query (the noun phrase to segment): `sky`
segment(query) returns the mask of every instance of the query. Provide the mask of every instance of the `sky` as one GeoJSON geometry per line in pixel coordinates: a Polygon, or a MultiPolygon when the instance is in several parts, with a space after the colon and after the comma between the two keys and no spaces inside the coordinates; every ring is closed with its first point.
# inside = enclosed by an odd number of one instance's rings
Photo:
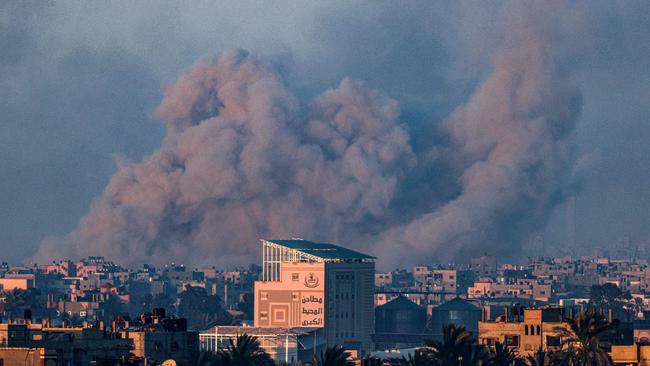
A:
{"type": "MultiPolygon", "coordinates": [[[[256,244],[239,253],[236,248],[253,237],[294,234],[325,241],[334,241],[386,257],[397,247],[408,248],[430,260],[453,260],[478,250],[502,255],[538,237],[559,247],[566,243],[566,200],[576,197],[576,245],[614,249],[624,235],[641,245],[650,244],[649,144],[650,130],[650,19],[648,2],[551,2],[547,4],[512,2],[352,2],[111,2],[1,2],[0,8],[0,246],[3,260],[58,259],[57,255],[87,255],[92,250],[124,260],[132,248],[144,260],[151,249],[155,262],[177,257],[201,265],[200,253],[216,238],[206,258],[215,262],[246,261],[256,244]],[[225,197],[215,193],[161,198],[167,210],[187,203],[193,208],[147,218],[155,230],[135,219],[136,227],[103,229],[104,213],[127,221],[123,203],[105,208],[128,188],[119,182],[128,171],[136,176],[157,152],[182,156],[185,128],[176,121],[183,95],[204,85],[194,79],[214,73],[247,87],[249,80],[238,74],[240,64],[253,69],[254,81],[264,80],[272,86],[249,97],[270,98],[261,118],[277,119],[269,144],[290,140],[294,149],[261,151],[252,161],[299,178],[287,182],[272,175],[260,177],[278,184],[279,190],[269,192],[249,187],[225,197]],[[305,158],[304,165],[322,162],[324,171],[342,171],[327,182],[359,182],[356,197],[314,192],[301,178],[305,168],[291,162],[297,152],[317,148],[319,154],[305,158]],[[377,144],[391,147],[390,155],[363,155],[360,162],[338,150],[329,128],[336,129],[338,118],[358,119],[362,127],[348,143],[366,153],[377,144]],[[493,170],[481,172],[483,162],[513,170],[517,178],[498,189],[493,170]],[[186,222],[190,235],[178,236],[160,228],[173,216],[191,215],[186,222]],[[201,228],[225,220],[213,217],[239,211],[248,219],[218,226],[214,233],[201,228]],[[520,151],[509,151],[527,138],[530,127],[540,118],[542,130],[520,151]],[[273,208],[293,221],[308,216],[298,227],[269,220],[273,208]],[[246,226],[250,235],[228,241],[227,233],[234,227],[246,226]],[[195,206],[221,199],[233,201],[198,210],[195,206]],[[520,158],[538,146],[534,162],[520,158]],[[349,114],[331,116],[330,108],[347,109],[349,114]],[[261,158],[272,152],[283,164],[261,158]],[[281,118],[274,114],[275,107],[289,110],[281,118]],[[205,58],[217,59],[197,72],[205,58]],[[350,165],[358,168],[341,181],[350,165]],[[453,256],[440,248],[454,245],[453,256]],[[358,178],[365,168],[371,178],[358,178]],[[173,242],[153,245],[172,236],[173,242]],[[247,206],[232,206],[245,199],[247,206]],[[232,258],[220,251],[234,251],[232,258]],[[304,215],[306,210],[324,213],[304,215]]],[[[192,128],[216,118],[209,109],[202,118],[188,117],[192,128]]],[[[257,126],[256,114],[243,116],[233,111],[233,119],[251,119],[242,128],[257,126]]],[[[205,184],[218,186],[223,176],[218,170],[205,184]]],[[[411,265],[418,258],[392,262],[411,265]]],[[[226,93],[218,83],[210,92],[226,93]]],[[[208,170],[221,159],[206,161],[208,170]]]]}

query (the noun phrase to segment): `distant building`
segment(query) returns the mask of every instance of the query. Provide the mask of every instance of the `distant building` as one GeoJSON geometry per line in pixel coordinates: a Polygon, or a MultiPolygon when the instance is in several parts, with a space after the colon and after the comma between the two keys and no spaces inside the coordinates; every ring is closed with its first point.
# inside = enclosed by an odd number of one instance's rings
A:
{"type": "Polygon", "coordinates": [[[497,262],[496,257],[492,256],[485,255],[476,258],[472,258],[470,262],[472,270],[474,271],[477,277],[495,277],[497,273],[497,262]]]}
{"type": "Polygon", "coordinates": [[[199,334],[201,351],[215,352],[219,350],[224,350],[235,343],[238,336],[245,334],[256,337],[260,342],[261,347],[278,363],[283,362],[287,364],[297,361],[310,361],[316,349],[324,348],[317,346],[322,344],[325,340],[317,338],[317,335],[301,328],[282,328],[260,327],[232,326],[216,326],[199,334]]]}
{"type": "Polygon", "coordinates": [[[6,291],[10,291],[18,289],[21,290],[25,290],[29,289],[34,288],[34,280],[32,274],[32,278],[0,278],[0,289],[6,291]]]}
{"type": "Polygon", "coordinates": [[[393,284],[392,277],[392,273],[388,272],[389,273],[376,273],[375,276],[375,287],[382,288],[387,287],[391,287],[393,284]]]}
{"type": "Polygon", "coordinates": [[[457,290],[457,271],[453,269],[435,269],[428,266],[415,266],[413,269],[413,276],[416,282],[416,284],[429,291],[440,294],[443,302],[446,294],[450,298],[455,297],[457,290]]]}
{"type": "Polygon", "coordinates": [[[198,332],[188,331],[186,319],[180,318],[167,318],[164,309],[154,309],[154,312],[150,318],[143,316],[144,324],[137,327],[130,327],[127,325],[121,332],[121,338],[132,340],[133,344],[133,354],[137,359],[141,359],[145,365],[150,364],[160,364],[166,360],[173,359],[180,366],[191,366],[198,355],[199,351],[199,339],[198,332]]]}
{"type": "Polygon", "coordinates": [[[478,333],[478,325],[482,318],[482,312],[480,308],[463,299],[457,297],[434,308],[432,312],[430,327],[432,333],[438,338],[442,338],[442,330],[444,325],[451,324],[458,326],[462,326],[476,336],[478,333]]]}
{"type": "Polygon", "coordinates": [[[52,327],[42,324],[32,324],[28,320],[20,323],[0,324],[0,359],[4,360],[4,365],[88,365],[94,362],[99,365],[121,365],[123,360],[128,357],[133,345],[132,340],[120,338],[116,333],[104,330],[102,324],[98,327],[80,327],[76,328],[64,327],[52,327]],[[13,363],[15,359],[20,359],[20,363],[13,363]],[[34,363],[36,359],[40,359],[40,363],[34,363]]]}
{"type": "Polygon", "coordinates": [[[650,345],[634,344],[636,345],[614,345],[611,350],[610,355],[614,364],[619,365],[641,366],[650,365],[650,345]]]}
{"type": "Polygon", "coordinates": [[[425,335],[426,319],[426,308],[418,305],[403,296],[400,296],[383,305],[379,306],[375,309],[375,333],[373,337],[376,349],[381,350],[406,348],[410,348],[418,346],[422,344],[425,338],[430,338],[430,335],[425,335]]]}
{"type": "Polygon", "coordinates": [[[383,305],[379,306],[375,309],[375,325],[376,333],[423,333],[426,325],[426,308],[419,306],[403,296],[400,296],[383,305]]]}
{"type": "Polygon", "coordinates": [[[517,348],[519,353],[525,356],[531,355],[539,349],[546,350],[556,350],[560,348],[561,344],[558,328],[568,328],[568,323],[563,322],[563,308],[544,308],[542,309],[523,309],[523,316],[520,311],[507,312],[496,321],[483,321],[479,322],[478,337],[479,343],[493,347],[497,341],[508,346],[517,348]]]}
{"type": "MultiPolygon", "coordinates": [[[[644,315],[643,319],[639,319],[635,320],[633,324],[634,328],[634,342],[650,345],[650,311],[644,311],[643,314],[644,315]]],[[[650,348],[647,349],[650,350],[650,348]]]]}
{"type": "Polygon", "coordinates": [[[263,259],[262,280],[255,283],[255,326],[259,327],[310,328],[322,328],[327,345],[338,345],[363,352],[372,350],[373,344],[370,336],[374,331],[374,283],[375,265],[373,257],[332,244],[316,243],[304,240],[262,240],[263,259]]]}
{"type": "Polygon", "coordinates": [[[493,298],[510,297],[532,299],[543,301],[548,301],[552,294],[552,285],[547,283],[542,280],[534,278],[520,278],[515,281],[509,283],[501,282],[496,282],[490,279],[481,279],[475,282],[474,285],[468,288],[467,293],[468,298],[493,298]]]}
{"type": "Polygon", "coordinates": [[[2,360],[2,365],[12,365],[35,366],[47,365],[48,366],[58,366],[56,353],[53,354],[44,348],[12,348],[0,347],[0,360],[2,360]]]}

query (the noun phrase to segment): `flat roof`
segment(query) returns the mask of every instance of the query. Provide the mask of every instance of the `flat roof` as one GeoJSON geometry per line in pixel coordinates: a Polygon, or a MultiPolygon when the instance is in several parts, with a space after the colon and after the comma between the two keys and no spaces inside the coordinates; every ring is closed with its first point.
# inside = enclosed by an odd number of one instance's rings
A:
{"type": "Polygon", "coordinates": [[[356,251],[333,244],[327,243],[318,243],[306,240],[298,239],[283,239],[279,240],[275,239],[263,239],[267,242],[302,252],[306,254],[321,258],[325,260],[353,260],[357,259],[361,260],[368,259],[376,259],[376,258],[356,251]]]}

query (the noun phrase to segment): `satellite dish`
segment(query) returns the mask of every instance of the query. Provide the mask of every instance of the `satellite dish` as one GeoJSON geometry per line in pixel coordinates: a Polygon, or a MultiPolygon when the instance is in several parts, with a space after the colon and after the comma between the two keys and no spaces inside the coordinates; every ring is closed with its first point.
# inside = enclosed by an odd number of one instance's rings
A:
{"type": "Polygon", "coordinates": [[[169,360],[165,360],[162,364],[162,366],[177,366],[177,365],[176,361],[172,359],[167,359],[169,360]]]}

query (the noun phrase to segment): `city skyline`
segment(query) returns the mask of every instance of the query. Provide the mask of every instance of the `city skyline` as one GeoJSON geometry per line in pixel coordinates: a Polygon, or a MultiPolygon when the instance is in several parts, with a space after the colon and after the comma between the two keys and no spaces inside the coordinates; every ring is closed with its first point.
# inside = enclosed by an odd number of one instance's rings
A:
{"type": "Polygon", "coordinates": [[[240,0],[174,2],[166,0],[124,1],[0,0],[0,365],[87,366],[581,366],[650,365],[650,71],[650,1],[511,0],[433,2],[429,0],[312,2],[240,0]]]}

